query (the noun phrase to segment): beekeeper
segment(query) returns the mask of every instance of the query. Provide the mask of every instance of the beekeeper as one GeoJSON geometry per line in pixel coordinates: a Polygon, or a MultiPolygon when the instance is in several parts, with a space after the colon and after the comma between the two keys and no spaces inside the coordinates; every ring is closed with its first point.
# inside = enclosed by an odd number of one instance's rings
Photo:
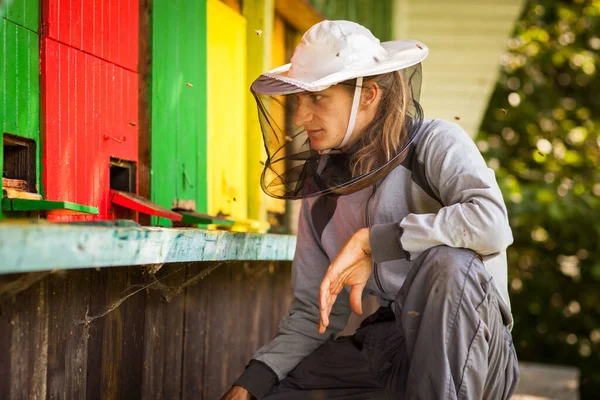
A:
{"type": "Polygon", "coordinates": [[[421,63],[429,53],[426,44],[412,40],[400,40],[381,43],[367,28],[349,21],[322,21],[308,30],[295,50],[291,63],[262,74],[252,85],[268,157],[261,180],[263,190],[273,198],[301,199],[296,251],[293,263],[292,283],[294,298],[287,315],[282,319],[277,335],[257,352],[223,399],[400,399],[509,399],[519,380],[517,359],[510,332],[512,321],[507,285],[506,249],[513,239],[503,198],[495,178],[470,137],[458,125],[443,120],[425,119],[418,101],[421,83],[421,63]],[[352,336],[335,337],[346,325],[351,312],[362,313],[362,298],[376,295],[381,306],[352,336]]]}

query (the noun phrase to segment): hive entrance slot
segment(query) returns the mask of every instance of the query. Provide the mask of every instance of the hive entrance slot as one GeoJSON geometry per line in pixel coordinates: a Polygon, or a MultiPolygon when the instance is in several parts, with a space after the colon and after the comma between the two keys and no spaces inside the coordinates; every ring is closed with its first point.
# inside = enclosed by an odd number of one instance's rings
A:
{"type": "MultiPolygon", "coordinates": [[[[118,191],[130,193],[136,193],[136,163],[134,162],[111,158],[110,165],[110,188],[118,191]]],[[[134,210],[114,204],[112,204],[113,217],[117,219],[136,219],[136,213],[134,210]]]]}
{"type": "Polygon", "coordinates": [[[2,187],[9,192],[22,192],[37,193],[36,184],[36,145],[35,141],[8,134],[3,134],[3,154],[4,158],[2,174],[2,187]]]}
{"type": "Polygon", "coordinates": [[[110,164],[110,189],[132,193],[136,193],[136,166],[135,162],[125,161],[112,158],[110,164]]]}

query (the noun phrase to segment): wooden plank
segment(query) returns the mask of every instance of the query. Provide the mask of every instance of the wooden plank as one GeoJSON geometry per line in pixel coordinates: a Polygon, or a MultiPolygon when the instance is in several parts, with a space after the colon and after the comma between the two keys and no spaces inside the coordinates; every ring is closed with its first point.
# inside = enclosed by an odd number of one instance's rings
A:
{"type": "Polygon", "coordinates": [[[142,398],[163,398],[168,399],[181,397],[181,391],[183,356],[182,352],[183,348],[184,313],[185,301],[185,290],[177,288],[185,282],[186,270],[185,265],[179,264],[164,266],[156,276],[149,275],[154,279],[159,279],[157,283],[148,288],[146,300],[146,316],[144,328],[145,335],[144,362],[144,371],[142,383],[142,398]]]}
{"type": "Polygon", "coordinates": [[[245,262],[243,263],[231,263],[219,268],[206,278],[203,289],[209,299],[206,311],[206,338],[204,380],[205,387],[203,393],[204,398],[219,398],[242,372],[256,350],[271,339],[276,332],[281,317],[287,313],[291,294],[289,265],[279,271],[266,262],[245,262]]]}
{"type": "Polygon", "coordinates": [[[30,359],[29,338],[31,328],[29,325],[30,319],[28,315],[31,309],[31,298],[24,293],[13,301],[17,304],[11,319],[12,331],[12,336],[10,352],[10,362],[11,368],[10,372],[11,382],[9,394],[11,399],[26,398],[29,396],[27,376],[30,374],[29,357],[30,359]]]}
{"type": "Polygon", "coordinates": [[[194,224],[210,224],[228,226],[235,225],[236,221],[224,219],[206,214],[197,213],[188,211],[175,210],[183,216],[182,221],[183,223],[194,224]]]}
{"type": "Polygon", "coordinates": [[[295,248],[295,237],[286,235],[272,235],[191,229],[128,227],[110,227],[56,224],[31,224],[15,222],[0,224],[0,273],[12,273],[45,270],[57,268],[76,268],[200,261],[229,260],[292,260],[295,248]]]}
{"type": "Polygon", "coordinates": [[[65,201],[38,200],[21,198],[13,198],[10,202],[10,210],[15,211],[51,211],[58,210],[75,214],[79,213],[96,215],[99,213],[97,207],[83,205],[65,201]]]}
{"type": "Polygon", "coordinates": [[[233,265],[231,266],[241,272],[245,290],[243,297],[254,298],[252,302],[243,302],[241,313],[250,317],[243,319],[244,327],[241,331],[248,333],[244,335],[238,335],[240,354],[237,367],[238,371],[237,376],[241,373],[253,355],[262,345],[266,343],[274,336],[279,320],[272,321],[272,314],[279,299],[274,296],[277,282],[273,270],[269,269],[270,263],[260,262],[247,262],[243,264],[233,265]]]}
{"type": "Polygon", "coordinates": [[[292,272],[292,266],[291,262],[285,262],[280,261],[276,262],[271,262],[269,272],[273,275],[275,280],[274,285],[274,293],[273,295],[274,303],[272,307],[273,312],[271,319],[273,324],[271,332],[271,337],[276,334],[278,325],[281,319],[288,314],[290,305],[293,298],[293,291],[291,286],[292,272]]]}
{"type": "MultiPolygon", "coordinates": [[[[187,287],[185,302],[186,306],[183,351],[183,362],[182,397],[185,399],[191,399],[203,396],[204,384],[204,378],[206,369],[205,358],[205,351],[206,343],[208,338],[207,333],[206,318],[207,306],[211,300],[207,289],[209,280],[213,277],[208,277],[205,279],[200,279],[194,284],[187,287]]],[[[188,281],[194,277],[198,277],[201,273],[210,271],[216,264],[205,262],[203,263],[195,263],[188,267],[187,276],[188,281]]]]}
{"type": "Polygon", "coordinates": [[[65,357],[66,341],[65,329],[68,323],[69,316],[65,311],[68,307],[68,278],[66,274],[61,274],[50,278],[49,297],[50,307],[48,345],[49,345],[48,356],[47,378],[48,384],[48,399],[65,399],[66,379],[65,375],[66,369],[66,361],[65,357]]]}
{"type": "Polygon", "coordinates": [[[48,352],[48,397],[52,399],[84,398],[87,389],[88,341],[88,327],[85,323],[86,315],[88,311],[90,295],[90,270],[78,270],[53,274],[50,279],[50,287],[49,298],[50,306],[48,352]]]}
{"type": "Polygon", "coordinates": [[[258,311],[255,307],[249,308],[250,302],[248,300],[251,294],[249,285],[252,285],[252,281],[246,279],[245,266],[249,263],[245,262],[236,265],[232,264],[228,265],[231,270],[231,277],[228,283],[230,287],[230,294],[229,298],[231,306],[229,310],[223,309],[224,313],[229,314],[230,326],[228,327],[229,331],[229,348],[227,353],[228,357],[228,367],[223,378],[224,386],[221,388],[223,393],[230,387],[232,383],[243,371],[251,355],[245,354],[244,344],[247,340],[245,334],[239,334],[242,332],[247,332],[248,318],[240,318],[240,316],[249,316],[258,311]]]}
{"type": "Polygon", "coordinates": [[[6,197],[1,200],[3,200],[2,207],[7,211],[12,210],[16,210],[14,207],[13,200],[16,199],[29,201],[33,201],[37,202],[42,200],[42,196],[39,194],[27,192],[22,191],[4,187],[4,192],[6,193],[6,197]]]}
{"type": "MultiPolygon", "coordinates": [[[[0,393],[4,393],[7,398],[10,394],[11,386],[11,374],[4,371],[12,371],[11,354],[12,330],[13,312],[13,307],[12,298],[7,298],[3,292],[0,296],[0,359],[3,360],[3,371],[5,373],[0,374],[0,393]]],[[[12,275],[7,276],[1,276],[0,281],[12,279],[12,275]]]]}
{"type": "MultiPolygon", "coordinates": [[[[91,372],[88,376],[87,383],[87,398],[99,398],[101,393],[103,337],[104,327],[106,319],[102,318],[96,318],[90,321],[89,320],[88,335],[87,370],[91,372]]],[[[89,315],[93,316],[101,314],[109,303],[107,291],[107,286],[109,269],[90,270],[90,280],[89,315]]]]}
{"type": "Polygon", "coordinates": [[[127,386],[127,382],[122,382],[120,378],[123,372],[123,361],[126,356],[123,351],[124,347],[123,345],[124,335],[123,329],[125,308],[123,302],[130,290],[127,284],[127,268],[108,268],[106,291],[106,301],[105,310],[99,315],[106,314],[97,318],[104,318],[102,337],[102,362],[100,388],[100,398],[117,399],[122,384],[127,386]]]}
{"type": "Polygon", "coordinates": [[[142,399],[163,399],[164,365],[165,352],[164,345],[164,308],[160,306],[161,301],[160,296],[157,292],[148,291],[146,297],[146,304],[144,330],[143,374],[142,379],[142,399]]]}
{"type": "MultiPolygon", "coordinates": [[[[178,289],[186,281],[186,271],[185,264],[171,264],[162,268],[160,272],[164,279],[161,279],[161,283],[169,287],[168,292],[162,292],[161,306],[165,308],[164,333],[163,337],[165,354],[164,364],[163,389],[163,395],[165,399],[172,399],[181,398],[182,389],[183,347],[185,304],[185,289],[178,289]]],[[[159,291],[155,284],[152,288],[159,291]]]]}
{"type": "Polygon", "coordinates": [[[156,275],[159,282],[143,277],[140,267],[92,269],[54,273],[49,278],[31,274],[34,285],[27,289],[26,279],[16,281],[10,276],[0,276],[1,290],[6,294],[7,282],[20,282],[9,287],[23,290],[15,299],[2,299],[0,317],[0,358],[9,361],[2,366],[11,368],[11,374],[0,374],[0,393],[11,393],[10,398],[218,398],[242,371],[256,349],[272,338],[282,313],[286,313],[291,294],[290,282],[290,262],[272,264],[263,262],[219,264],[212,262],[186,266],[182,264],[162,266],[156,275]]]}
{"type": "Polygon", "coordinates": [[[2,187],[7,188],[14,189],[20,191],[26,191],[28,190],[28,186],[27,181],[26,181],[22,179],[10,179],[2,177],[2,187]]]}
{"type": "Polygon", "coordinates": [[[141,283],[136,268],[113,268],[92,272],[92,297],[89,316],[90,328],[90,341],[88,356],[88,369],[95,372],[89,374],[87,398],[140,398],[141,379],[143,360],[141,356],[143,349],[144,291],[137,286],[141,283]]]}
{"type": "Polygon", "coordinates": [[[48,313],[49,307],[48,294],[49,278],[45,278],[31,288],[33,302],[32,303],[34,307],[31,314],[32,319],[31,323],[33,331],[30,346],[34,351],[29,361],[33,364],[33,373],[31,379],[31,384],[30,399],[45,399],[47,394],[47,366],[48,344],[48,337],[49,333],[48,328],[48,313]]]}
{"type": "Polygon", "coordinates": [[[10,300],[12,304],[9,322],[11,333],[11,340],[7,343],[10,347],[8,356],[3,360],[9,360],[10,369],[8,369],[10,382],[5,386],[3,393],[8,394],[8,398],[13,399],[30,398],[41,399],[46,397],[46,374],[48,339],[48,315],[47,302],[48,280],[43,279],[18,294],[10,300]]]}
{"type": "Polygon", "coordinates": [[[111,190],[111,202],[121,206],[138,212],[170,219],[177,221],[182,221],[182,215],[172,211],[135,194],[113,190],[111,190]]]}
{"type": "Polygon", "coordinates": [[[138,399],[142,397],[143,361],[140,355],[144,353],[144,329],[146,298],[146,290],[140,290],[144,282],[142,278],[142,269],[139,267],[129,267],[127,270],[127,283],[128,293],[131,293],[135,290],[139,292],[129,297],[120,306],[122,309],[122,349],[121,372],[119,382],[119,389],[118,398],[123,399],[138,399]]]}
{"type": "Polygon", "coordinates": [[[206,345],[204,349],[205,355],[204,385],[202,398],[211,399],[219,399],[230,386],[232,382],[228,377],[228,372],[231,367],[231,359],[239,349],[234,347],[236,335],[246,334],[233,329],[233,325],[237,317],[232,302],[232,298],[235,294],[231,282],[233,275],[232,265],[226,265],[221,268],[217,268],[210,276],[207,290],[210,301],[207,308],[206,317],[206,345]]]}

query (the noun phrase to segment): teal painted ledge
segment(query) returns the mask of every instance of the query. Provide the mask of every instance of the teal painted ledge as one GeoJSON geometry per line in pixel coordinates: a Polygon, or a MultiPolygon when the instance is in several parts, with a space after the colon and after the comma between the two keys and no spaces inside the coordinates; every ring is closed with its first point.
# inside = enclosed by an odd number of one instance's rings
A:
{"type": "Polygon", "coordinates": [[[133,226],[95,226],[43,223],[0,222],[0,274],[15,273],[61,269],[138,265],[180,262],[229,260],[272,260],[291,261],[295,250],[295,236],[206,230],[187,228],[164,228],[133,226]]]}

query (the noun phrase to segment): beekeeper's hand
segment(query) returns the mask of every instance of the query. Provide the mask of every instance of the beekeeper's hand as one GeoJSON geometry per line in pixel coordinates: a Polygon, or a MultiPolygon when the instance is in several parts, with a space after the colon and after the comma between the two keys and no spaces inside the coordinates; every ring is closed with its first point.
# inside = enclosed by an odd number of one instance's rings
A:
{"type": "Polygon", "coordinates": [[[320,293],[319,298],[320,310],[319,333],[324,333],[329,323],[329,316],[334,303],[338,295],[345,286],[351,286],[350,299],[350,304],[353,311],[361,316],[362,312],[362,292],[372,272],[372,260],[370,242],[369,237],[370,229],[365,228],[358,231],[347,241],[329,267],[324,277],[320,286],[320,293]]]}
{"type": "Polygon", "coordinates": [[[220,399],[223,400],[250,400],[252,399],[252,395],[243,387],[239,386],[234,386],[220,399]]]}

